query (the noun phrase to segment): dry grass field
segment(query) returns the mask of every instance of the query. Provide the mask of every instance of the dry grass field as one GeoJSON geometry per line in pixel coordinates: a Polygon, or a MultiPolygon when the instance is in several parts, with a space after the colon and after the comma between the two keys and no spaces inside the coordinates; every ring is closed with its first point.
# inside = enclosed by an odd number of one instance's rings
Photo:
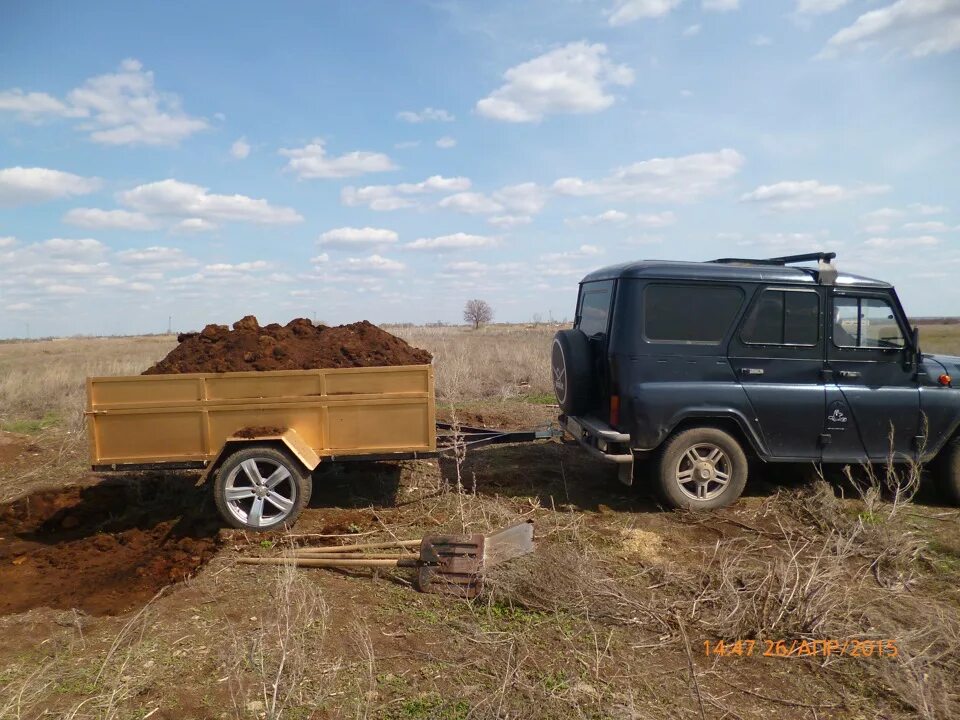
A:
{"type": "MultiPolygon", "coordinates": [[[[756,468],[743,499],[730,508],[701,515],[663,511],[644,487],[620,487],[613,471],[590,462],[576,447],[560,441],[484,448],[455,460],[333,465],[317,470],[311,504],[291,534],[250,535],[221,528],[206,490],[189,474],[147,474],[108,481],[87,472],[82,408],[85,376],[138,373],[175,345],[173,337],[0,342],[0,718],[179,719],[183,718],[453,720],[496,718],[960,718],[960,511],[941,502],[916,472],[817,476],[813,469],[756,468]],[[474,602],[417,593],[405,572],[282,570],[237,564],[238,557],[347,536],[371,541],[443,532],[481,532],[522,519],[535,521],[538,551],[498,569],[474,602]],[[730,643],[723,655],[704,651],[720,640],[730,643]]],[[[494,326],[475,333],[458,328],[391,328],[435,355],[438,401],[444,413],[467,423],[520,428],[552,422],[548,353],[552,327],[494,326]]],[[[923,326],[924,350],[960,354],[960,326],[923,326]]]]}

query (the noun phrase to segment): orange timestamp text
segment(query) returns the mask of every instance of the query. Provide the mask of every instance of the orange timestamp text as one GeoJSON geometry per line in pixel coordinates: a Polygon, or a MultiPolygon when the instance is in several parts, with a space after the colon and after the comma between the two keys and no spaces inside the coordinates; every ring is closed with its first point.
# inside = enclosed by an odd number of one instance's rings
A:
{"type": "Polygon", "coordinates": [[[897,658],[899,653],[896,641],[891,639],[785,639],[773,640],[769,639],[757,640],[749,639],[704,641],[704,652],[707,657],[748,657],[752,656],[775,657],[854,657],[869,658],[874,657],[897,658]]]}

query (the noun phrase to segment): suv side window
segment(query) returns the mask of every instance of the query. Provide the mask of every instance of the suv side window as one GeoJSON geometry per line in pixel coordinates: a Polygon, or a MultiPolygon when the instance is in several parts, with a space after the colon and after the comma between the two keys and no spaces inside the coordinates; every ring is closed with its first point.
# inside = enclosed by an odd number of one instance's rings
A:
{"type": "Polygon", "coordinates": [[[644,336],[648,341],[684,344],[719,344],[726,336],[743,303],[745,293],[738,287],[729,285],[653,284],[646,287],[643,298],[644,314],[644,336]]]}
{"type": "Polygon", "coordinates": [[[750,345],[773,345],[811,347],[816,346],[819,339],[820,313],[820,299],[817,291],[801,290],[784,290],[767,288],[762,291],[743,324],[740,335],[741,342],[750,345]]]}
{"type": "Polygon", "coordinates": [[[607,331],[613,282],[609,281],[586,283],[582,285],[577,327],[588,337],[606,333],[607,331]]]}
{"type": "Polygon", "coordinates": [[[894,310],[890,303],[883,299],[874,297],[835,296],[834,303],[833,343],[840,348],[899,349],[905,347],[905,340],[894,310]]]}

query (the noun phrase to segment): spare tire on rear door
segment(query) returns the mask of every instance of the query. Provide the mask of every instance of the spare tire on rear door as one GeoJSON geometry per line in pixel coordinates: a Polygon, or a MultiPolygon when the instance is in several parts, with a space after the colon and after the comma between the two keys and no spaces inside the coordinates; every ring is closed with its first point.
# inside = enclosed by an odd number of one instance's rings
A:
{"type": "Polygon", "coordinates": [[[594,402],[593,366],[591,349],[587,337],[578,329],[557,331],[553,343],[551,357],[552,380],[559,406],[566,415],[583,415],[594,402]]]}

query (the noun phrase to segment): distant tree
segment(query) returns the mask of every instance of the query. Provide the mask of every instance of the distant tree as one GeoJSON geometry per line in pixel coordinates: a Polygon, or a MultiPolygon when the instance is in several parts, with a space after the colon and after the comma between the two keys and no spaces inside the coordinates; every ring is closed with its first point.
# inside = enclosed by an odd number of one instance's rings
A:
{"type": "Polygon", "coordinates": [[[472,324],[474,329],[478,329],[481,325],[492,321],[494,315],[493,310],[486,301],[478,299],[468,300],[465,306],[463,316],[465,321],[472,324]]]}

